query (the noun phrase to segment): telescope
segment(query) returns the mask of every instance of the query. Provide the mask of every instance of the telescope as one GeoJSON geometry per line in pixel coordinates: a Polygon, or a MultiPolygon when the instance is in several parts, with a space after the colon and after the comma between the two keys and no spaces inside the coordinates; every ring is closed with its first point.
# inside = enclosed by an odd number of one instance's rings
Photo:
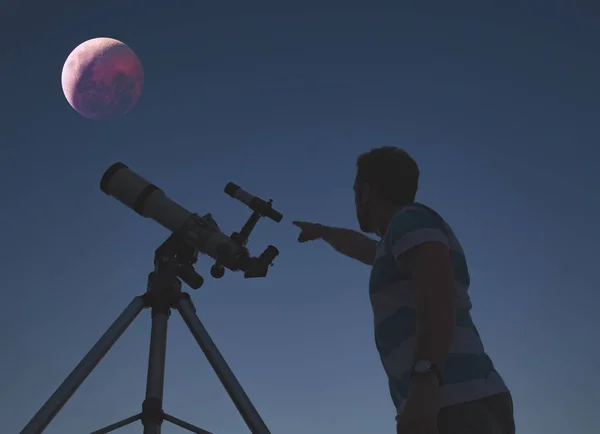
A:
{"type": "MultiPolygon", "coordinates": [[[[275,246],[270,245],[257,257],[252,257],[246,247],[249,236],[260,218],[267,217],[276,222],[281,222],[282,214],[272,208],[272,200],[266,201],[247,192],[237,185],[231,182],[226,185],[225,193],[247,205],[253,212],[240,232],[234,232],[230,237],[223,233],[210,213],[202,216],[191,212],[172,200],[159,188],[134,172],[121,162],[114,164],[107,169],[101,180],[100,187],[102,192],[113,197],[145,218],[150,218],[172,232],[179,239],[198,252],[209,256],[216,261],[210,271],[213,278],[222,278],[226,268],[233,271],[243,271],[245,278],[265,277],[273,261],[280,254],[275,246]]],[[[188,264],[182,271],[179,277],[192,288],[197,289],[202,285],[204,279],[191,268],[192,264],[188,264]]]]}
{"type": "Polygon", "coordinates": [[[164,412],[163,405],[167,335],[167,326],[171,310],[177,310],[212,367],[252,434],[270,434],[269,430],[198,317],[190,295],[181,290],[182,281],[194,289],[199,289],[205,280],[194,269],[198,253],[205,254],[216,260],[210,271],[214,278],[221,278],[227,268],[233,271],[243,271],[245,278],[265,277],[269,267],[279,253],[276,247],[270,245],[257,257],[251,256],[246,246],[250,234],[261,217],[267,217],[279,223],[283,215],[272,208],[272,200],[267,201],[252,195],[233,183],[228,183],[224,192],[248,206],[253,212],[241,230],[229,236],[224,234],[210,214],[202,216],[191,212],[167,197],[163,191],[132,171],[122,163],[115,163],[101,176],[101,191],[113,197],[145,218],[151,218],[173,233],[155,250],[153,270],[148,276],[145,294],[136,296],[22,430],[20,434],[41,434],[142,310],[151,308],[151,330],[145,398],[142,404],[141,412],[95,431],[91,434],[106,434],[138,421],[143,424],[143,434],[161,434],[161,426],[165,421],[197,434],[212,434],[207,431],[164,412]]]}

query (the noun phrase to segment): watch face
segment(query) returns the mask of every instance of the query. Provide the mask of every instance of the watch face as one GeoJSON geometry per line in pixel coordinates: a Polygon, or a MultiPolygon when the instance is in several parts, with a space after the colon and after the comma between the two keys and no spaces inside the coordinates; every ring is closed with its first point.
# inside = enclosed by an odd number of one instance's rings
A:
{"type": "Polygon", "coordinates": [[[432,364],[430,361],[426,360],[419,360],[415,365],[415,366],[414,370],[419,373],[424,373],[430,371],[432,364]]]}

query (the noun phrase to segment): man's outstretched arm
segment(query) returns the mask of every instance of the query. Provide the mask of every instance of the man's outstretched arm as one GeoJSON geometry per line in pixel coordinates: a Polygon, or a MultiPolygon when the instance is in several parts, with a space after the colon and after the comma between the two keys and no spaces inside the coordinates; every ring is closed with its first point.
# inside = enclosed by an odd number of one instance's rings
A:
{"type": "Polygon", "coordinates": [[[314,223],[295,221],[292,223],[302,230],[298,238],[298,242],[303,242],[321,239],[331,245],[335,250],[344,255],[355,259],[368,265],[372,265],[375,259],[375,255],[377,242],[373,239],[366,236],[356,231],[349,229],[332,227],[314,223]]]}

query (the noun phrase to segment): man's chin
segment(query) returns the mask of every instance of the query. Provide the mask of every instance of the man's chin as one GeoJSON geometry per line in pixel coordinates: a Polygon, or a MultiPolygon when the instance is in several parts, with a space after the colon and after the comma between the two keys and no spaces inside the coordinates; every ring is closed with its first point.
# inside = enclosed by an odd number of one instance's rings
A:
{"type": "Polygon", "coordinates": [[[368,224],[362,223],[364,222],[359,221],[359,227],[362,232],[367,233],[373,233],[373,232],[368,224]]]}

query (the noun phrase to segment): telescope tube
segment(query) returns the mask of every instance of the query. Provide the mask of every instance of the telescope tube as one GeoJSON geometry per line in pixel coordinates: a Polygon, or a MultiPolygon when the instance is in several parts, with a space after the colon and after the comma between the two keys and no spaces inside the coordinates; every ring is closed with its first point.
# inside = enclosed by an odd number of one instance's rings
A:
{"type": "Polygon", "coordinates": [[[175,231],[184,225],[192,213],[167,197],[163,191],[129,169],[125,164],[118,162],[108,168],[101,179],[100,188],[102,192],[113,197],[145,218],[151,218],[169,230],[175,231]]]}

